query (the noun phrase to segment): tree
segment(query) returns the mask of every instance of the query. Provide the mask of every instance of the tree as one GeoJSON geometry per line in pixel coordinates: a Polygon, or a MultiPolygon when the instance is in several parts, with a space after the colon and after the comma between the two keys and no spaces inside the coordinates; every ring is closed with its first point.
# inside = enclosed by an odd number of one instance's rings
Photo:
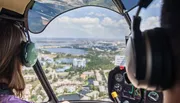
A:
{"type": "Polygon", "coordinates": [[[68,93],[68,89],[66,88],[64,88],[64,93],[68,93]]]}
{"type": "Polygon", "coordinates": [[[31,68],[28,72],[29,74],[33,74],[34,72],[31,68]]]}
{"type": "Polygon", "coordinates": [[[37,96],[33,95],[32,94],[31,98],[33,101],[37,101],[37,96]]]}
{"type": "Polygon", "coordinates": [[[93,90],[96,91],[98,91],[98,87],[97,86],[93,86],[93,90]]]}
{"type": "Polygon", "coordinates": [[[99,95],[99,97],[101,97],[105,95],[105,93],[104,92],[100,92],[99,95]]]}
{"type": "Polygon", "coordinates": [[[51,64],[47,62],[46,64],[48,69],[51,65],[51,64]]]}
{"type": "Polygon", "coordinates": [[[47,69],[46,68],[45,73],[49,73],[49,70],[47,69]]]}
{"type": "Polygon", "coordinates": [[[92,91],[94,87],[91,83],[90,88],[92,91]]]}
{"type": "Polygon", "coordinates": [[[77,81],[83,81],[83,80],[80,76],[79,78],[78,76],[77,81]]]}
{"type": "Polygon", "coordinates": [[[57,82],[58,80],[58,79],[54,77],[53,82],[57,82]]]}

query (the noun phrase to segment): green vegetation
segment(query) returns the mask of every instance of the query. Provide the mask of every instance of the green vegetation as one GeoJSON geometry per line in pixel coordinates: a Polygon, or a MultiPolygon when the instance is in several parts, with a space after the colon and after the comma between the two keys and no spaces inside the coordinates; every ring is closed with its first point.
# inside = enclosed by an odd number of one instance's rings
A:
{"type": "Polygon", "coordinates": [[[114,64],[111,63],[109,59],[108,61],[108,59],[103,57],[101,58],[97,56],[99,55],[93,55],[95,56],[90,56],[90,58],[89,58],[91,61],[87,63],[87,65],[86,70],[90,70],[101,69],[110,69],[114,67],[114,64]]]}
{"type": "Polygon", "coordinates": [[[88,79],[92,79],[95,80],[95,76],[90,76],[92,77],[88,77],[88,79]]]}
{"type": "Polygon", "coordinates": [[[53,69],[61,68],[65,67],[61,64],[58,64],[54,65],[53,69]]]}
{"type": "Polygon", "coordinates": [[[49,72],[48,68],[47,70],[46,68],[45,73],[48,74],[49,72]]]}
{"type": "Polygon", "coordinates": [[[98,87],[93,85],[90,85],[90,89],[96,91],[98,91],[98,87]]]}
{"type": "Polygon", "coordinates": [[[109,72],[106,72],[105,75],[107,78],[109,76],[109,72]]]}
{"type": "Polygon", "coordinates": [[[37,101],[38,100],[36,95],[32,95],[30,99],[34,101],[37,101]]]}
{"type": "Polygon", "coordinates": [[[57,82],[58,80],[59,79],[54,77],[53,82],[57,82]]]}
{"type": "Polygon", "coordinates": [[[64,90],[64,93],[68,93],[68,91],[66,87],[64,90]]]}
{"type": "Polygon", "coordinates": [[[102,97],[107,95],[107,93],[101,92],[99,93],[99,97],[102,97]]]}

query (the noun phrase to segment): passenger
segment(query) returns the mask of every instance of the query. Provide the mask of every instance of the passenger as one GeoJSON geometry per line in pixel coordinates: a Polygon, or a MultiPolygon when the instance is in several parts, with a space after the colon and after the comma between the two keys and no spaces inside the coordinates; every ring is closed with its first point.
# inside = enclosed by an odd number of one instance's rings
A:
{"type": "Polygon", "coordinates": [[[21,30],[13,23],[9,21],[4,20],[0,20],[0,103],[30,103],[21,99],[23,95],[23,91],[25,88],[25,83],[24,79],[22,75],[22,71],[21,54],[21,44],[25,39],[25,37],[21,30]]]}
{"type": "Polygon", "coordinates": [[[164,96],[164,103],[180,103],[180,45],[180,28],[179,30],[180,24],[180,4],[179,0],[163,0],[164,2],[162,7],[161,20],[161,26],[167,28],[165,27],[170,27],[171,31],[169,34],[171,38],[173,51],[173,56],[174,60],[173,61],[176,74],[175,85],[171,88],[163,92],[164,96]]]}

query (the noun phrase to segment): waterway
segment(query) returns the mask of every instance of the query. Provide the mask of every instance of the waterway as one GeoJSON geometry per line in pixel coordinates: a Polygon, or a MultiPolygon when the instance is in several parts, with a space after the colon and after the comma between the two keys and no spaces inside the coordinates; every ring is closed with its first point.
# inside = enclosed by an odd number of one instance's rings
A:
{"type": "Polygon", "coordinates": [[[63,53],[75,55],[83,55],[87,54],[87,51],[82,49],[66,48],[46,48],[48,49],[43,49],[49,51],[49,52],[58,53],[63,53]]]}

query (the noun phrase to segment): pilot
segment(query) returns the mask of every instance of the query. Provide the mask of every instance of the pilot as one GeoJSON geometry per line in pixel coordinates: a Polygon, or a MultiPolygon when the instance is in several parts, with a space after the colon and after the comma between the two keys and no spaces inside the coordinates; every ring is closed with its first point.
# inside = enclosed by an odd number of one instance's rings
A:
{"type": "Polygon", "coordinates": [[[173,64],[175,68],[176,73],[175,80],[175,85],[169,89],[164,91],[163,93],[164,95],[164,103],[180,103],[180,97],[179,99],[180,93],[180,74],[179,76],[180,70],[180,45],[179,47],[180,41],[180,33],[179,29],[180,21],[180,7],[179,9],[180,4],[179,0],[164,0],[163,7],[162,5],[161,22],[161,26],[167,28],[165,27],[170,27],[172,29],[170,34],[168,35],[171,37],[172,47],[173,51],[172,52],[174,60],[173,59],[173,64]]]}
{"type": "Polygon", "coordinates": [[[21,57],[21,44],[25,39],[25,37],[21,30],[12,22],[7,20],[0,20],[0,103],[30,103],[26,101],[20,99],[23,95],[23,91],[25,88],[25,83],[24,79],[22,75],[22,65],[20,57],[21,57]]]}
{"type": "Polygon", "coordinates": [[[180,32],[179,28],[180,24],[180,10],[179,8],[180,4],[179,0],[162,0],[163,4],[162,5],[161,17],[160,24],[161,22],[161,27],[148,30],[141,32],[140,27],[140,23],[141,19],[139,15],[138,17],[140,11],[142,7],[146,7],[151,0],[147,1],[148,0],[142,0],[140,3],[138,11],[136,15],[133,19],[133,32],[128,41],[126,49],[126,65],[127,69],[126,69],[128,77],[131,82],[135,87],[150,90],[154,90],[163,91],[163,96],[164,94],[163,100],[164,98],[163,103],[180,103],[180,48],[180,32]]]}

